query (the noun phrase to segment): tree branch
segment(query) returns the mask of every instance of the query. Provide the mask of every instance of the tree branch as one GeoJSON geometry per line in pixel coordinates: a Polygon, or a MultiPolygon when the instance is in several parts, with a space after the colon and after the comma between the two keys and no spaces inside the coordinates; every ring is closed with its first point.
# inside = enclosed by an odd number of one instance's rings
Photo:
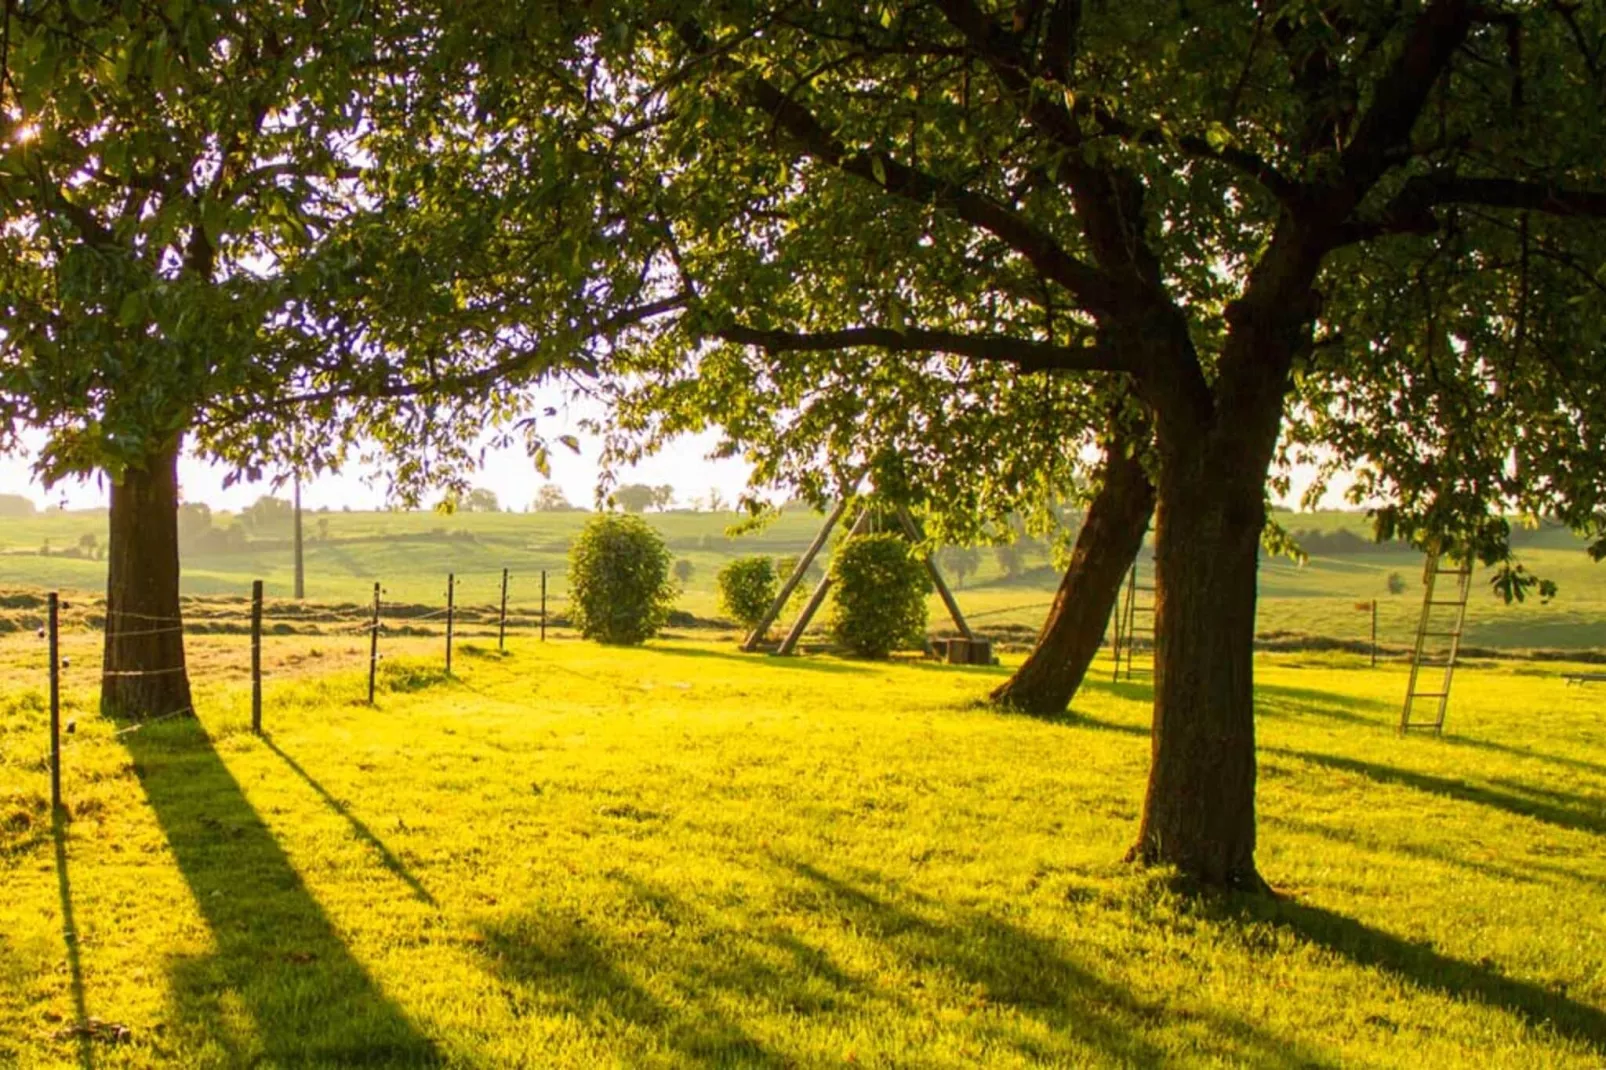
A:
{"type": "Polygon", "coordinates": [[[860,327],[814,333],[802,333],[734,325],[712,330],[711,335],[729,342],[757,347],[772,353],[791,352],[819,352],[861,347],[875,347],[897,352],[943,353],[976,360],[1011,364],[1025,372],[1064,370],[1117,372],[1130,370],[1118,353],[1106,346],[1067,346],[1001,335],[976,335],[937,330],[860,327]]]}
{"type": "MultiPolygon", "coordinates": [[[[1117,304],[1118,291],[1102,272],[1067,252],[1050,234],[1025,219],[1000,202],[912,167],[884,152],[850,151],[808,108],[789,97],[769,81],[727,58],[719,66],[738,78],[746,103],[769,116],[779,129],[795,141],[807,155],[878,186],[890,194],[921,204],[931,203],[947,209],[966,222],[996,236],[1029,261],[1041,274],[1067,289],[1090,312],[1106,312],[1117,304]]],[[[687,22],[680,27],[681,40],[702,56],[714,51],[715,46],[695,23],[687,22]]]]}

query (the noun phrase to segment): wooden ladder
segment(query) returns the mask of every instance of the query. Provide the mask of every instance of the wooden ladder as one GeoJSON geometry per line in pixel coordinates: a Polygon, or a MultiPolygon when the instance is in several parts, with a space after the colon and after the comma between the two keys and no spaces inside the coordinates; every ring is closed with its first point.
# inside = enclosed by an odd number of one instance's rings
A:
{"type": "Polygon", "coordinates": [[[1424,600],[1415,641],[1407,690],[1399,728],[1401,734],[1416,730],[1429,730],[1436,734],[1442,733],[1452,681],[1464,628],[1471,581],[1471,559],[1449,568],[1440,567],[1440,555],[1429,554],[1424,574],[1424,600]],[[1422,668],[1442,666],[1444,672],[1434,690],[1420,690],[1424,685],[1421,680],[1422,668]],[[1450,598],[1436,598],[1439,577],[1448,575],[1456,578],[1455,594],[1450,598]],[[1437,700],[1432,719],[1414,716],[1416,703],[1420,700],[1437,700]],[[1434,610],[1451,609],[1454,621],[1447,629],[1435,624],[1434,610]],[[1448,649],[1428,650],[1429,640],[1448,640],[1448,649]]]}
{"type": "Polygon", "coordinates": [[[1129,573],[1123,594],[1118,596],[1113,649],[1115,665],[1113,678],[1115,682],[1134,679],[1134,675],[1152,676],[1155,621],[1154,586],[1139,584],[1138,566],[1135,562],[1129,573]],[[1137,639],[1140,633],[1147,638],[1146,654],[1149,661],[1143,665],[1136,665],[1137,639]],[[1140,599],[1139,595],[1147,595],[1146,600],[1140,599]]]}

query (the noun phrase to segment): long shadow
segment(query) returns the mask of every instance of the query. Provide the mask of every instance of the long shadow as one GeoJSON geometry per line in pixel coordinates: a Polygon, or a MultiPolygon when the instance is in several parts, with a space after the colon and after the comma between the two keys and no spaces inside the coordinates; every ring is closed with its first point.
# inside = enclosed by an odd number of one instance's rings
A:
{"type": "Polygon", "coordinates": [[[1606,765],[1572,757],[1537,751],[1530,748],[1451,734],[1443,737],[1442,742],[1452,746],[1477,748],[1562,766],[1606,777],[1606,765]]]}
{"type": "Polygon", "coordinates": [[[294,759],[282,750],[270,737],[264,736],[262,742],[321,797],[327,806],[347,821],[356,836],[377,854],[382,865],[407,885],[416,898],[432,906],[438,906],[436,899],[376,834],[318,782],[294,759]]]}
{"type": "Polygon", "coordinates": [[[619,1023],[644,1032],[698,1065],[737,1065],[779,1068],[794,1065],[771,1051],[711,1006],[712,984],[700,984],[672,1007],[632,980],[618,962],[643,955],[640,946],[614,949],[579,920],[546,915],[525,915],[499,919],[482,927],[483,949],[498,974],[515,987],[515,1012],[556,1011],[601,1032],[615,1029],[619,1023]]]}
{"type": "Polygon", "coordinates": [[[1587,1044],[1600,1053],[1606,1053],[1606,1012],[1529,982],[1509,978],[1488,967],[1467,963],[1324,909],[1287,900],[1277,900],[1260,897],[1237,897],[1219,902],[1216,910],[1239,921],[1256,921],[1279,926],[1362,967],[1383,970],[1419,988],[1438,992],[1452,998],[1471,1000],[1522,1018],[1538,1030],[1549,1030],[1587,1044]]]}
{"type": "Polygon", "coordinates": [[[1361,760],[1313,752],[1262,746],[1261,754],[1276,754],[1344,772],[1360,774],[1380,784],[1395,784],[1536,819],[1561,828],[1598,834],[1606,832],[1606,815],[1585,799],[1560,793],[1548,793],[1558,798],[1568,798],[1585,805],[1575,806],[1529,797],[1431,774],[1361,760]]]}
{"type": "MultiPolygon", "coordinates": [[[[893,902],[877,878],[851,879],[831,874],[805,861],[782,860],[784,865],[822,891],[855,932],[877,939],[918,971],[943,970],[985,993],[989,1003],[1006,1005],[1020,1015],[1037,1020],[1055,1033],[1089,1043],[1122,1065],[1155,1066],[1170,1062],[1167,1051],[1137,1031],[1161,1023],[1171,1011],[1164,1002],[1147,1004],[1125,988],[1099,977],[1066,956],[1054,943],[982,912],[963,911],[957,918],[933,921],[893,902]]],[[[1212,1031],[1234,1041],[1230,1051],[1218,1051],[1240,1067],[1334,1066],[1297,1043],[1268,1034],[1246,1021],[1189,1009],[1189,1016],[1208,1019],[1212,1031]]],[[[1013,1047],[1018,1055],[1036,1062],[1054,1062],[1064,1054],[1046,1051],[1034,1039],[994,1028],[988,1040],[1013,1047]]]]}
{"type": "Polygon", "coordinates": [[[73,905],[66,847],[67,834],[64,815],[58,809],[53,816],[52,829],[59,898],[66,956],[69,969],[75,1016],[73,1029],[77,1042],[79,1064],[87,1069],[94,1066],[91,1042],[91,1026],[87,1011],[87,1001],[73,905]]]}
{"type": "Polygon", "coordinates": [[[177,721],[127,734],[122,739],[176,863],[213,937],[211,953],[177,960],[170,967],[171,992],[183,1028],[219,1045],[232,1065],[291,1064],[433,1066],[443,1061],[435,1046],[377,985],[349,950],[285,852],[254,809],[197,722],[177,721]],[[255,1030],[231,1030],[241,1008],[251,1016],[255,1030]]]}

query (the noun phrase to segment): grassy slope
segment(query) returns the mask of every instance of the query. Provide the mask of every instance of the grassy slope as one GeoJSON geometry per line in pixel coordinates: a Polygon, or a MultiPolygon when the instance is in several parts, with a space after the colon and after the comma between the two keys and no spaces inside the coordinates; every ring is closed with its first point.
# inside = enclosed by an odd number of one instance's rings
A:
{"type": "Polygon", "coordinates": [[[195,637],[202,723],[170,722],[114,739],[89,709],[94,636],[72,635],[67,825],[56,833],[43,810],[37,641],[0,642],[0,1065],[392,1065],[443,1060],[470,1066],[900,1065],[1599,1066],[1606,1053],[1606,743],[1599,689],[1567,688],[1549,669],[1470,669],[1460,677],[1449,739],[1397,738],[1391,730],[1402,674],[1341,660],[1268,656],[1260,660],[1262,869],[1288,896],[1281,903],[1188,900],[1117,862],[1134,831],[1147,761],[1145,687],[1090,684],[1064,724],[1000,715],[971,705],[1000,670],[740,658],[721,646],[667,641],[635,652],[519,639],[507,660],[465,649],[457,682],[441,682],[426,655],[389,662],[379,710],[357,706],[359,646],[303,637],[269,640],[268,739],[246,734],[240,638],[195,637]],[[70,1027],[89,1018],[128,1026],[126,1043],[84,1037],[70,1027]]]}
{"type": "MultiPolygon", "coordinates": [[[[586,514],[309,513],[306,575],[310,598],[367,602],[377,578],[393,601],[440,604],[448,571],[458,574],[460,601],[485,605],[497,599],[502,567],[513,569],[511,600],[527,606],[539,601],[539,570],[549,569],[553,605],[562,602],[567,547],[586,514]],[[329,539],[316,538],[318,521],[328,520],[329,539]]],[[[1373,553],[1314,559],[1303,568],[1281,559],[1263,566],[1259,630],[1364,640],[1370,615],[1356,610],[1357,601],[1380,600],[1380,635],[1384,645],[1409,645],[1420,609],[1421,556],[1415,553],[1373,553]],[[1407,594],[1391,596],[1386,578],[1397,571],[1407,583],[1407,594]]],[[[1562,583],[1562,596],[1552,604],[1503,605],[1478,578],[1469,610],[1468,642],[1478,646],[1606,649],[1606,578],[1568,534],[1552,532],[1522,553],[1529,567],[1562,583]]],[[[714,576],[725,561],[744,553],[796,554],[817,532],[820,518],[803,513],[786,514],[766,530],[732,540],[724,535],[735,515],[671,513],[650,515],[676,555],[691,560],[695,570],[680,607],[704,617],[717,616],[714,576]]],[[[104,563],[37,554],[45,539],[58,551],[88,532],[104,537],[103,513],[44,514],[28,520],[0,520],[0,586],[100,590],[104,584],[104,563]]],[[[991,552],[983,551],[981,572],[959,592],[962,606],[978,626],[1039,627],[1059,578],[1041,554],[1028,558],[1029,574],[1006,580],[991,552]]],[[[242,595],[254,578],[264,578],[269,596],[287,596],[291,589],[291,557],[285,537],[269,548],[242,553],[189,556],[184,563],[184,590],[197,595],[242,595]]],[[[1281,514],[1289,529],[1365,532],[1366,518],[1356,513],[1281,514]]],[[[935,595],[930,604],[933,626],[946,625],[946,615],[935,595]]]]}

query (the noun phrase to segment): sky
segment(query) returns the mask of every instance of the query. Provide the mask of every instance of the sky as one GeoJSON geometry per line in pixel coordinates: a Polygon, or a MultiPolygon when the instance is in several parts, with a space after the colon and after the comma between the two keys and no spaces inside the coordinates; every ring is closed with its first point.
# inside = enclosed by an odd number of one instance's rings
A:
{"type": "MultiPolygon", "coordinates": [[[[738,459],[708,459],[718,439],[713,432],[677,439],[658,454],[619,475],[619,483],[669,484],[675,488],[677,504],[686,505],[716,489],[727,502],[734,502],[745,486],[750,466],[738,459]]],[[[579,422],[589,413],[585,402],[566,396],[558,386],[535,394],[535,410],[550,404],[559,414],[541,424],[550,442],[563,434],[574,434],[581,447],[578,455],[557,444],[548,452],[552,480],[572,504],[593,508],[599,473],[600,439],[585,432],[579,422]]],[[[48,490],[32,473],[33,454],[0,455],[0,493],[23,494],[40,507],[61,506],[71,509],[99,508],[107,505],[107,489],[102,479],[63,482],[48,490]]],[[[268,480],[223,486],[232,469],[191,455],[181,458],[179,476],[183,500],[204,502],[215,511],[237,512],[266,493],[288,498],[289,488],[273,489],[268,480]]],[[[389,503],[381,474],[354,466],[337,475],[324,475],[302,485],[303,506],[308,509],[349,507],[354,510],[384,509],[389,503]]],[[[521,447],[487,451],[486,463],[473,484],[495,491],[503,508],[523,511],[546,481],[521,447]]],[[[1311,474],[1295,471],[1289,503],[1296,502],[1311,474]]],[[[1332,491],[1322,505],[1329,508],[1345,508],[1341,495],[1332,491]]],[[[40,436],[27,439],[37,451],[40,436]]]]}
{"type": "MultiPolygon", "coordinates": [[[[716,488],[725,500],[733,502],[745,485],[750,467],[740,460],[707,460],[716,442],[715,433],[680,438],[660,454],[621,474],[620,483],[671,484],[681,505],[716,488]]],[[[537,394],[535,408],[552,404],[560,415],[541,424],[550,440],[567,433],[579,439],[579,455],[558,444],[548,452],[552,481],[574,505],[593,507],[599,472],[600,440],[577,426],[586,412],[554,386],[550,399],[537,394]]],[[[107,505],[107,488],[101,480],[63,482],[48,490],[32,475],[33,454],[0,456],[0,493],[24,494],[40,507],[97,508],[107,505]]],[[[181,459],[179,475],[183,500],[204,502],[214,510],[238,511],[266,493],[288,498],[288,487],[275,491],[267,481],[225,487],[223,482],[232,469],[189,454],[181,459]]],[[[495,491],[504,509],[524,510],[547,480],[538,473],[524,449],[516,447],[488,452],[485,465],[473,484],[495,491]]],[[[371,471],[353,467],[336,476],[325,475],[302,485],[303,506],[309,509],[349,507],[354,510],[381,509],[387,506],[384,480],[371,471]]],[[[36,451],[41,438],[35,434],[29,441],[36,451]]]]}

